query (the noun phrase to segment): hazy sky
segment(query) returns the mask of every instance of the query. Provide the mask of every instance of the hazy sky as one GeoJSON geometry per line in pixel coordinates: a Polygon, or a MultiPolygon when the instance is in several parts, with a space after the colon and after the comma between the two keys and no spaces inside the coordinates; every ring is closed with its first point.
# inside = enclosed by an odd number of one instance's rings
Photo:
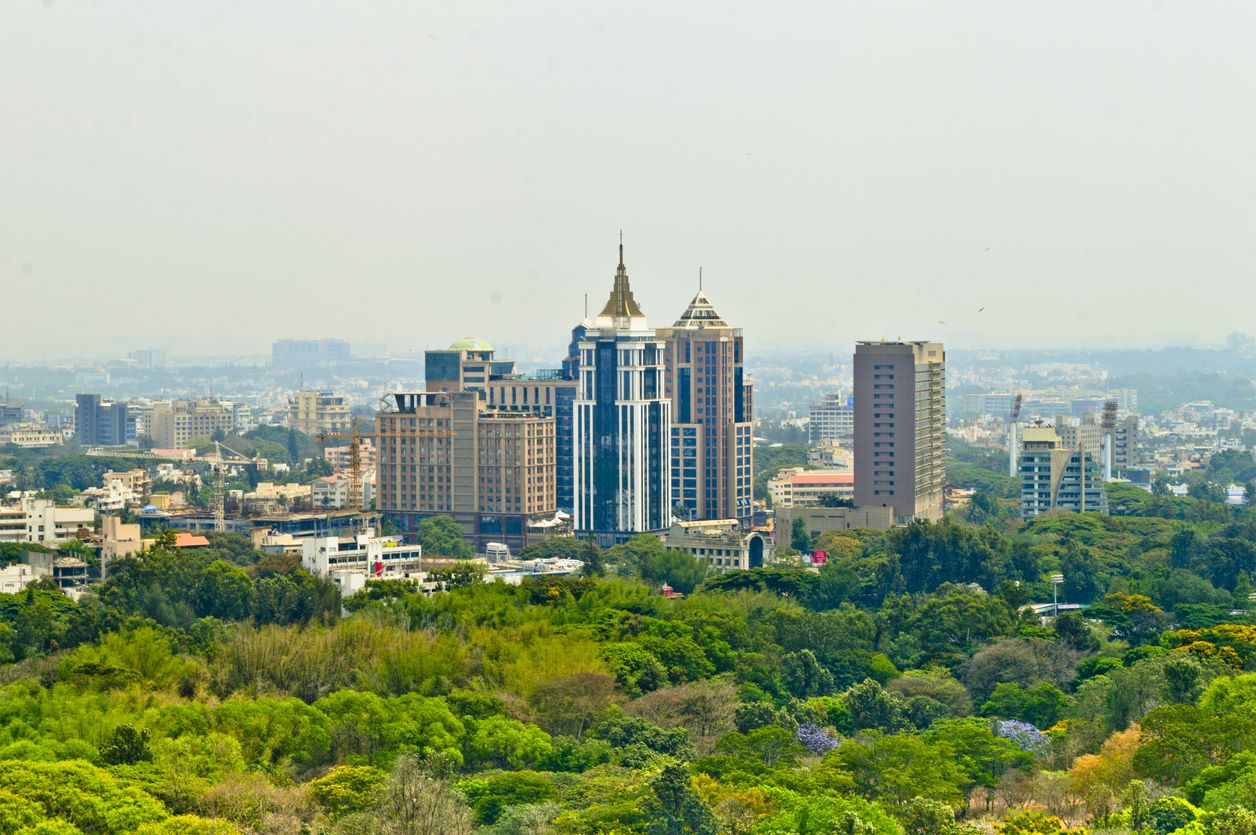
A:
{"type": "Polygon", "coordinates": [[[670,324],[696,289],[699,264],[715,306],[757,345],[838,345],[860,338],[937,338],[957,347],[1219,342],[1227,331],[1256,329],[1256,3],[966,0],[757,3],[342,0],[3,0],[0,24],[0,358],[113,353],[153,345],[180,354],[267,353],[273,337],[335,335],[400,351],[442,345],[461,335],[558,350],[588,297],[596,310],[609,294],[621,227],[634,291],[653,325],[670,324]]]}

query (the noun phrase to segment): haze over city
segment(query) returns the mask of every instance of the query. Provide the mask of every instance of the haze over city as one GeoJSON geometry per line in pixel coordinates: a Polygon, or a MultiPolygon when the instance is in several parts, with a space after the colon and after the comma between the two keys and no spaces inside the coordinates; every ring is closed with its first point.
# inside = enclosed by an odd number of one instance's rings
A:
{"type": "Polygon", "coordinates": [[[46,1],[7,3],[0,28],[0,105],[6,117],[0,168],[0,274],[8,310],[56,310],[56,316],[5,316],[0,352],[5,358],[110,355],[148,343],[174,354],[265,355],[273,338],[337,333],[392,351],[423,350],[471,333],[559,355],[566,330],[606,296],[621,227],[634,290],[653,326],[670,324],[693,295],[702,265],[708,294],[760,350],[787,344],[842,345],[861,338],[933,338],[955,347],[1219,344],[1221,334],[1248,327],[1256,293],[1256,209],[1255,8],[1245,3],[797,3],[775,8],[709,2],[677,4],[219,2],[192,4],[137,0],[125,6],[46,1]],[[221,312],[225,326],[210,329],[208,312],[221,312]]]}

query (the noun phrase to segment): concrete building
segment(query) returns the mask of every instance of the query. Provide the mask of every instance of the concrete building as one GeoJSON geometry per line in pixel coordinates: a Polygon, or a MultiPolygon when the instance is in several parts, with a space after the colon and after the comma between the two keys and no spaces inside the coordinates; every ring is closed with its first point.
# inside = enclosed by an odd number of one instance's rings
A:
{"type": "Polygon", "coordinates": [[[480,393],[490,410],[554,417],[556,442],[555,463],[556,507],[567,513],[573,512],[573,449],[572,414],[576,391],[576,380],[558,369],[543,369],[529,375],[519,373],[515,361],[496,358],[495,349],[486,341],[472,336],[454,342],[448,349],[426,351],[425,356],[425,385],[428,390],[446,392],[473,391],[480,393]]]}
{"type": "Polygon", "coordinates": [[[1055,416],[1054,428],[1060,446],[1067,449],[1081,449],[1097,461],[1101,460],[1104,433],[1098,413],[1090,412],[1079,418],[1072,418],[1064,416],[1055,416]]]}
{"type": "Polygon", "coordinates": [[[101,396],[96,394],[77,394],[76,398],[75,419],[75,432],[80,444],[85,447],[94,446],[121,446],[134,439],[133,423],[129,424],[127,403],[102,400],[101,396]]]}
{"type": "Polygon", "coordinates": [[[665,545],[669,548],[684,550],[706,565],[711,573],[722,574],[733,570],[763,567],[772,558],[774,547],[765,534],[754,531],[747,532],[744,524],[738,519],[722,520],[674,521],[664,538],[665,545]]]}
{"type": "Polygon", "coordinates": [[[1055,428],[1039,424],[1023,428],[1021,435],[1021,452],[1018,465],[1021,483],[1021,502],[1022,518],[1027,520],[1052,511],[1075,512],[1091,511],[1107,513],[1108,506],[1100,460],[1087,451],[1065,446],[1055,428]]]}
{"type": "Polygon", "coordinates": [[[315,368],[345,362],[351,359],[350,344],[343,340],[332,338],[330,339],[282,339],[272,343],[272,367],[279,369],[292,369],[315,368]]]}
{"type": "Polygon", "coordinates": [[[781,471],[767,481],[767,489],[773,508],[783,508],[799,506],[818,505],[824,496],[831,495],[841,499],[853,500],[855,493],[855,477],[853,473],[839,470],[808,470],[801,468],[790,468],[781,471]]]}
{"type": "Polygon", "coordinates": [[[367,579],[422,579],[422,546],[402,544],[397,537],[378,537],[371,528],[364,533],[351,537],[321,537],[307,538],[301,542],[301,565],[310,573],[330,579],[337,584],[346,595],[361,590],[367,579]]]}
{"type": "Polygon", "coordinates": [[[362,495],[356,498],[352,497],[352,478],[348,473],[342,472],[317,479],[311,486],[311,503],[314,510],[340,510],[348,508],[369,507],[375,496],[375,486],[376,476],[375,469],[363,469],[360,488],[362,495]]]}
{"type": "Polygon", "coordinates": [[[528,522],[533,517],[555,515],[555,420],[551,417],[489,409],[477,391],[399,393],[390,395],[396,411],[377,412],[377,508],[396,518],[402,531],[413,533],[422,519],[437,515],[453,516],[478,551],[488,542],[504,542],[517,551],[526,545],[528,522]]]}
{"type": "Polygon", "coordinates": [[[665,391],[665,346],[648,323],[630,288],[621,242],[619,262],[611,295],[594,322],[589,323],[577,346],[579,383],[574,408],[574,525],[577,535],[608,547],[643,532],[661,532],[670,526],[672,507],[671,482],[671,402],[665,391]]]}
{"type": "Polygon", "coordinates": [[[893,508],[897,523],[904,523],[916,517],[938,521],[943,516],[943,484],[945,480],[945,352],[942,343],[918,341],[914,342],[857,342],[854,358],[855,502],[857,506],[883,506],[893,508]]]}
{"type": "Polygon", "coordinates": [[[102,566],[107,566],[111,560],[126,557],[140,552],[145,546],[141,533],[141,526],[137,523],[123,523],[118,516],[103,516],[101,532],[102,536],[101,547],[102,566]]]}
{"type": "Polygon", "coordinates": [[[23,405],[19,403],[7,402],[0,402],[0,426],[5,426],[16,423],[22,423],[25,419],[25,409],[23,405]]]}
{"type": "MultiPolygon", "coordinates": [[[[352,460],[351,447],[347,444],[340,446],[325,446],[324,451],[324,457],[335,471],[347,471],[351,469],[352,460]]],[[[376,467],[376,448],[371,439],[367,438],[359,443],[358,452],[359,464],[364,471],[376,467]]]]}
{"type": "Polygon", "coordinates": [[[752,513],[753,449],[752,386],[745,380],[742,330],[730,326],[717,312],[701,288],[672,328],[660,329],[657,336],[665,342],[665,389],[671,405],[671,498],[674,511],[688,520],[736,520],[748,530],[752,513]]]}
{"type": "Polygon", "coordinates": [[[71,507],[58,507],[53,501],[25,496],[14,505],[0,506],[0,542],[9,542],[53,545],[75,538],[80,529],[95,529],[95,512],[91,509],[71,507]]]}
{"type": "Polygon", "coordinates": [[[809,413],[808,434],[809,445],[814,447],[826,444],[836,444],[848,447],[852,445],[854,440],[854,416],[853,397],[844,397],[837,393],[825,395],[824,401],[812,406],[809,413]]]}
{"type": "Polygon", "coordinates": [[[784,543],[788,545],[794,519],[803,519],[809,535],[813,540],[823,533],[856,529],[887,530],[895,525],[893,509],[885,506],[841,507],[825,507],[812,505],[782,508],[776,512],[775,523],[778,538],[784,537],[784,543]]]}
{"type": "Polygon", "coordinates": [[[315,436],[326,433],[341,433],[350,431],[350,408],[345,398],[330,391],[301,390],[288,401],[288,426],[307,435],[315,436]]]}
{"type": "Polygon", "coordinates": [[[217,432],[229,434],[236,430],[239,424],[248,422],[238,405],[230,402],[213,399],[177,400],[155,405],[152,411],[151,436],[155,447],[159,449],[182,449],[194,446],[193,441],[209,439],[217,432]]]}

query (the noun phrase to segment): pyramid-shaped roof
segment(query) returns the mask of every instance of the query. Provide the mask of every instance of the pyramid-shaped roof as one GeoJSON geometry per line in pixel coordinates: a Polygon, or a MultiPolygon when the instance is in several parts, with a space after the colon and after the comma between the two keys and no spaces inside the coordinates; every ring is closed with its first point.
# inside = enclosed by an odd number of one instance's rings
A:
{"type": "Polygon", "coordinates": [[[681,328],[729,327],[728,323],[722,319],[703,290],[700,289],[682,315],[676,322],[674,327],[681,328]]]}

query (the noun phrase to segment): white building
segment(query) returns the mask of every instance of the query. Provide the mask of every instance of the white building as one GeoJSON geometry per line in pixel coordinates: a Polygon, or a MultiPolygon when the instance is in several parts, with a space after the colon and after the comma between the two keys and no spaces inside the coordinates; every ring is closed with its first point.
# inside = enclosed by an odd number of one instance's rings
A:
{"type": "Polygon", "coordinates": [[[767,482],[767,490],[774,508],[784,508],[819,504],[824,495],[833,495],[842,499],[853,499],[855,479],[853,472],[837,470],[808,470],[801,468],[790,468],[781,471],[767,482]]]}
{"type": "MultiPolygon", "coordinates": [[[[346,473],[336,473],[332,475],[320,478],[311,485],[312,490],[311,495],[312,507],[316,510],[339,510],[351,507],[355,509],[360,505],[349,496],[352,490],[352,477],[346,473]]],[[[360,507],[369,507],[375,496],[375,470],[367,470],[362,477],[360,507]]]]}
{"type": "Polygon", "coordinates": [[[812,406],[810,410],[808,429],[809,435],[809,444],[813,446],[826,443],[848,446],[853,445],[854,431],[854,413],[852,399],[836,393],[827,395],[821,403],[812,406]]]}
{"type": "Polygon", "coordinates": [[[373,529],[352,538],[324,537],[306,539],[302,543],[302,566],[313,574],[333,580],[346,595],[361,589],[367,579],[411,579],[422,580],[422,549],[420,545],[404,545],[395,537],[376,537],[373,529]]]}
{"type": "Polygon", "coordinates": [[[60,507],[50,500],[22,497],[16,505],[0,507],[0,542],[32,543],[50,545],[73,539],[80,528],[94,529],[95,525],[95,511],[83,508],[60,507]]]}

